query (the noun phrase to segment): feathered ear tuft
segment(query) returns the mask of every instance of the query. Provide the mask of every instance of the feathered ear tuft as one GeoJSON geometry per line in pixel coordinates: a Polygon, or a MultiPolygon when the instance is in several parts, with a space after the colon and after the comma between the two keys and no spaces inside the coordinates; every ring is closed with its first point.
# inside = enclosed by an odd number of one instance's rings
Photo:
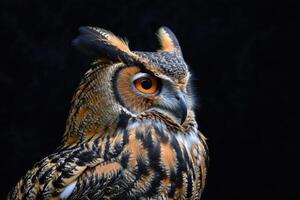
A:
{"type": "Polygon", "coordinates": [[[158,37],[161,47],[160,51],[173,52],[177,52],[181,54],[181,49],[178,41],[175,35],[169,28],[165,27],[161,27],[160,29],[159,27],[158,34],[157,32],[158,37]]]}
{"type": "Polygon", "coordinates": [[[135,55],[133,52],[131,52],[128,46],[128,42],[121,39],[116,36],[112,33],[104,29],[93,27],[80,27],[79,30],[80,35],[71,42],[77,49],[90,57],[94,59],[109,59],[113,61],[122,61],[126,63],[130,63],[135,55]]]}

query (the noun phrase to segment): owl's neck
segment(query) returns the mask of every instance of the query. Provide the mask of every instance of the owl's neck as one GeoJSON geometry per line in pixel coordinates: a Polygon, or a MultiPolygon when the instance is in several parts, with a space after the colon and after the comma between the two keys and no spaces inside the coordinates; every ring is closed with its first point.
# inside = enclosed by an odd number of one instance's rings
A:
{"type": "Polygon", "coordinates": [[[81,142],[90,138],[96,135],[102,135],[112,130],[117,126],[121,112],[120,106],[115,102],[115,98],[113,98],[113,89],[111,85],[111,78],[118,67],[119,67],[117,63],[112,65],[101,65],[90,70],[86,73],[79,86],[73,98],[71,107],[63,139],[63,144],[71,144],[81,142]],[[102,70],[105,70],[105,74],[102,70]]]}
{"type": "Polygon", "coordinates": [[[176,130],[174,131],[180,133],[184,134],[188,134],[194,132],[198,132],[198,125],[195,119],[195,116],[193,111],[191,110],[188,111],[187,117],[184,123],[182,124],[177,123],[177,121],[175,121],[170,117],[162,112],[160,112],[156,110],[152,110],[140,114],[135,117],[139,120],[157,120],[164,123],[169,129],[176,130]]]}

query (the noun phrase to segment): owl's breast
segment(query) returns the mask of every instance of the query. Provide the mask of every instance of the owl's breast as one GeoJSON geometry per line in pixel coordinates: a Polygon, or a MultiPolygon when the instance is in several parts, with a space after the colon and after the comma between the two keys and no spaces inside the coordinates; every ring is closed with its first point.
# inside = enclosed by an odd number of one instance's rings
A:
{"type": "Polygon", "coordinates": [[[202,143],[201,138],[195,133],[192,135],[176,133],[170,130],[165,126],[152,123],[134,125],[125,133],[124,137],[127,142],[120,157],[122,165],[125,169],[123,175],[124,188],[127,188],[126,193],[129,198],[145,197],[154,198],[195,199],[200,198],[205,174],[204,169],[206,169],[204,160],[206,159],[205,152],[201,147],[202,143]]]}

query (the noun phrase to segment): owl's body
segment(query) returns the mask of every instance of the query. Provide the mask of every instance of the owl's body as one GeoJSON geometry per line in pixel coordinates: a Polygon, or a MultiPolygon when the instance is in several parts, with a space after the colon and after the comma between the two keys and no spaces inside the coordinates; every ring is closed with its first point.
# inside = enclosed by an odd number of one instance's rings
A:
{"type": "Polygon", "coordinates": [[[204,136],[199,132],[192,107],[191,91],[189,89],[189,78],[190,74],[182,57],[180,47],[173,33],[167,28],[160,29],[159,35],[162,48],[159,52],[132,52],[124,42],[109,32],[101,29],[85,27],[80,29],[81,34],[74,42],[76,47],[97,60],[92,64],[93,68],[86,73],[73,99],[73,104],[71,109],[62,143],[55,153],[38,162],[19,182],[9,194],[7,199],[133,199],[199,199],[204,188],[208,158],[206,145],[204,136]]]}

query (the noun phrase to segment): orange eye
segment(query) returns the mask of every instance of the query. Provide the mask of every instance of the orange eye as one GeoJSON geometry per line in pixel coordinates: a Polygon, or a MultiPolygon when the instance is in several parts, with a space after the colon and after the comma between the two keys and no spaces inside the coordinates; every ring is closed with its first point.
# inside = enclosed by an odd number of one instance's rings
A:
{"type": "Polygon", "coordinates": [[[157,92],[158,90],[158,82],[157,78],[156,78],[152,76],[145,76],[147,77],[142,77],[137,79],[134,81],[134,85],[136,88],[136,89],[145,94],[153,94],[157,92]]]}

